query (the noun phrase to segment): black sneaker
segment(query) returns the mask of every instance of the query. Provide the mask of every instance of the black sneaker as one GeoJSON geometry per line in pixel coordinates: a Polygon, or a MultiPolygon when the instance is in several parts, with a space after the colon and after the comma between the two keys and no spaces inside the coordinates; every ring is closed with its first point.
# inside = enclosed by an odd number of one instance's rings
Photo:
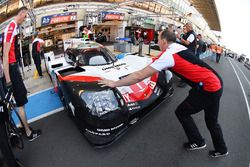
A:
{"type": "Polygon", "coordinates": [[[28,140],[31,141],[32,141],[38,138],[38,136],[39,138],[42,133],[43,132],[39,129],[37,130],[32,130],[30,135],[28,136],[27,137],[28,140]]]}
{"type": "MultiPolygon", "coordinates": [[[[26,135],[26,132],[24,127],[20,127],[19,126],[18,131],[21,135],[26,135]]],[[[30,127],[28,128],[32,131],[34,130],[30,127]]]]}
{"type": "Polygon", "coordinates": [[[195,143],[194,143],[186,142],[188,143],[184,143],[184,148],[187,150],[195,150],[202,149],[206,147],[206,144],[204,143],[199,145],[195,143]]]}
{"type": "Polygon", "coordinates": [[[211,150],[210,152],[209,150],[209,156],[211,156],[213,158],[223,157],[228,155],[230,153],[228,151],[224,152],[220,152],[215,150],[211,150]]]}

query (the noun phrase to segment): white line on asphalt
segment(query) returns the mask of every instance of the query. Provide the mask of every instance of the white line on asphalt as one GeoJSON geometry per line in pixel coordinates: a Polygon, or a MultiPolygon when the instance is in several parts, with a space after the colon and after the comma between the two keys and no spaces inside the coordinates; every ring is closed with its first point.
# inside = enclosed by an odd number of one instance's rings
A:
{"type": "Polygon", "coordinates": [[[59,112],[65,109],[63,108],[65,107],[60,107],[60,108],[53,110],[47,113],[41,115],[37,117],[33,118],[28,121],[28,123],[31,123],[41,119],[49,116],[59,112]]]}
{"type": "Polygon", "coordinates": [[[29,97],[31,97],[35,95],[46,91],[53,88],[54,87],[49,87],[49,88],[39,91],[28,96],[29,97]]]}
{"type": "Polygon", "coordinates": [[[247,82],[248,82],[248,83],[250,87],[250,82],[247,78],[243,72],[235,62],[233,62],[243,75],[247,82]]]}
{"type": "Polygon", "coordinates": [[[247,108],[249,117],[249,121],[250,119],[250,108],[248,102],[247,97],[242,84],[237,72],[236,71],[231,61],[228,59],[234,71],[239,82],[244,96],[247,108]]]}

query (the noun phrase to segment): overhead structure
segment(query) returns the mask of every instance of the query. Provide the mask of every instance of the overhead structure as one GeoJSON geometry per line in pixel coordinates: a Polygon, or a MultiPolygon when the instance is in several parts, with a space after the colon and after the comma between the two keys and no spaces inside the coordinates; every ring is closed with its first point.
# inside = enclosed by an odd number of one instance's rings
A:
{"type": "MultiPolygon", "coordinates": [[[[102,0],[104,1],[96,0],[83,0],[83,2],[87,2],[86,1],[90,3],[95,2],[109,2],[113,4],[103,9],[110,10],[127,6],[141,8],[153,12],[157,14],[165,15],[169,15],[169,9],[171,9],[173,3],[176,3],[175,7],[175,11],[180,15],[185,16],[185,14],[181,6],[177,6],[180,5],[182,1],[180,0],[102,0]]],[[[214,0],[184,0],[183,2],[188,3],[189,2],[191,6],[192,6],[201,14],[208,24],[211,29],[212,30],[221,31],[221,28],[218,14],[214,0]]],[[[13,15],[14,14],[9,14],[10,9],[7,9],[6,5],[4,6],[8,1],[9,0],[0,0],[0,8],[3,8],[1,14],[1,22],[5,21],[9,16],[13,15]],[[8,17],[6,17],[6,13],[8,13],[8,17]]],[[[28,4],[27,6],[31,9],[30,11],[30,15],[33,22],[34,20],[34,15],[32,11],[34,5],[35,8],[37,4],[38,3],[35,3],[31,0],[22,0],[20,1],[24,4],[28,4]]],[[[64,0],[60,1],[49,1],[48,5],[49,4],[55,4],[59,2],[71,2],[68,0],[64,0]]],[[[17,0],[13,0],[8,2],[11,4],[11,8],[15,6],[11,3],[18,2],[17,0]]],[[[75,0],[75,2],[77,1],[81,1],[79,0],[75,0]]],[[[10,7],[7,4],[8,8],[10,7]]]]}
{"type": "MultiPolygon", "coordinates": [[[[191,3],[189,4],[192,6],[202,15],[208,24],[211,30],[221,31],[221,28],[218,14],[215,2],[214,0],[186,0],[191,3]]],[[[148,8],[150,11],[150,8],[155,8],[154,11],[156,13],[161,13],[162,15],[162,8],[166,7],[171,9],[173,2],[174,1],[168,0],[121,0],[109,0],[107,1],[112,2],[118,6],[124,5],[135,6],[141,8],[148,8]],[[155,6],[157,4],[160,6],[155,6]]],[[[176,7],[176,11],[178,11],[178,4],[180,4],[180,0],[179,0],[176,7]]],[[[184,12],[183,14],[181,9],[179,12],[180,13],[185,16],[184,12]]]]}
{"type": "Polygon", "coordinates": [[[217,10],[216,5],[214,0],[189,0],[189,1],[194,7],[194,8],[200,12],[207,22],[211,30],[220,31],[221,31],[221,29],[219,17],[217,10]]]}

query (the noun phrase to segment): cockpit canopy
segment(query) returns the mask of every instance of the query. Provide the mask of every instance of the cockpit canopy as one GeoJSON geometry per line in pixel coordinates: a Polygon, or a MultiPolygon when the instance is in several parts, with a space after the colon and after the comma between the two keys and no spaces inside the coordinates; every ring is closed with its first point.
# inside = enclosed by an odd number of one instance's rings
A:
{"type": "Polygon", "coordinates": [[[104,47],[98,47],[94,48],[82,48],[84,49],[78,48],[68,48],[65,52],[65,58],[68,63],[74,66],[94,66],[110,64],[114,63],[116,60],[115,56],[106,48],[104,47]]]}

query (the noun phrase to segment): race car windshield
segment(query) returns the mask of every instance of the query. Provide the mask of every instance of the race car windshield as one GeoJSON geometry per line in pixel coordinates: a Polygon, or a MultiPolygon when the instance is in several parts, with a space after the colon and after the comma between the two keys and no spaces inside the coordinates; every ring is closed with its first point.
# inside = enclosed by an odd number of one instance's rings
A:
{"type": "Polygon", "coordinates": [[[107,48],[103,47],[97,47],[99,48],[94,48],[76,49],[70,49],[69,47],[65,53],[65,58],[68,63],[73,65],[82,66],[92,66],[105,65],[113,63],[117,60],[113,54],[113,53],[108,50],[107,48]]]}
{"type": "Polygon", "coordinates": [[[114,60],[112,58],[111,52],[110,54],[107,49],[103,48],[98,48],[100,49],[92,50],[87,51],[89,50],[87,50],[83,52],[82,51],[82,56],[85,61],[85,64],[92,66],[103,65],[110,64],[114,62],[114,60]]]}

